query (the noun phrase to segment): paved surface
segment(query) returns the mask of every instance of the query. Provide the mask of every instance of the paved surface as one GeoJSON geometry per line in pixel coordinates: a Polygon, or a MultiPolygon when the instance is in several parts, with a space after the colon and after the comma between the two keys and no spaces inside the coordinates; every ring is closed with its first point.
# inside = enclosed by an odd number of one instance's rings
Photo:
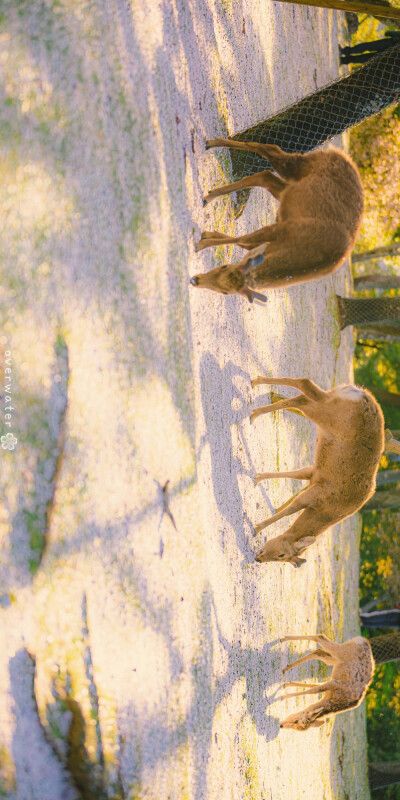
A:
{"type": "MultiPolygon", "coordinates": [[[[189,288],[189,276],[227,258],[238,261],[239,249],[194,255],[193,246],[203,227],[246,232],[274,219],[276,202],[254,189],[242,216],[235,221],[233,199],[222,199],[203,209],[202,193],[225,180],[226,154],[204,152],[204,137],[236,133],[338,75],[336,13],[256,0],[166,0],[138,3],[121,0],[33,0],[17,3],[1,3],[0,60],[6,77],[0,122],[1,149],[2,274],[0,300],[2,360],[11,359],[12,420],[2,431],[18,438],[15,450],[2,452],[0,651],[0,793],[11,800],[118,798],[161,800],[287,800],[367,797],[364,709],[360,709],[303,734],[279,730],[279,720],[304,703],[302,699],[279,701],[283,664],[306,649],[279,645],[281,635],[321,631],[341,640],[357,633],[358,520],[343,522],[308,551],[305,567],[254,564],[253,554],[265,535],[254,536],[253,525],[297,490],[295,481],[273,480],[255,489],[251,480],[256,471],[294,469],[312,461],[315,431],[308,421],[286,412],[262,418],[249,428],[248,410],[263,392],[251,390],[249,380],[254,374],[307,376],[328,388],[351,377],[352,333],[338,334],[334,295],[349,290],[348,268],[316,284],[269,293],[266,308],[189,288]]],[[[308,678],[325,675],[323,667],[306,665],[296,674],[308,678]]],[[[284,519],[268,535],[285,530],[284,519]]]]}

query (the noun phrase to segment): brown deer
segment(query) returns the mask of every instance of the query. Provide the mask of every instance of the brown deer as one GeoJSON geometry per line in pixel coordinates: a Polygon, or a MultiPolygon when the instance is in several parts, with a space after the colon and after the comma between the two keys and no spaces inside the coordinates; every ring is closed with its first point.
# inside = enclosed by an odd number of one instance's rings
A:
{"type": "Polygon", "coordinates": [[[235,237],[216,232],[204,232],[196,247],[197,252],[214,245],[236,244],[247,250],[258,248],[256,252],[237,264],[225,264],[205,274],[195,275],[190,281],[192,285],[227,294],[244,294],[252,302],[254,289],[289,286],[314,280],[334,272],[352,250],[360,227],[364,207],[362,184],[356,167],[350,158],[337,148],[303,154],[284,152],[278,145],[241,142],[225,139],[215,139],[207,142],[207,148],[223,146],[251,151],[265,157],[279,176],[268,169],[211,191],[205,198],[205,202],[232,191],[256,187],[267,188],[280,202],[277,221],[252,233],[235,237]]]}
{"type": "Polygon", "coordinates": [[[385,446],[383,413],[375,398],[365,389],[351,385],[341,385],[329,391],[324,391],[309,379],[277,378],[259,377],[252,381],[252,386],[275,384],[293,387],[303,392],[291,399],[281,399],[269,405],[257,408],[250,416],[251,423],[260,415],[281,409],[299,411],[316,424],[318,433],[316,444],[314,465],[289,472],[272,473],[268,472],[256,475],[255,484],[272,477],[286,477],[309,481],[309,485],[296,495],[272,516],[256,525],[255,529],[257,533],[275,521],[298,511],[303,511],[287,531],[266,543],[256,554],[257,562],[286,561],[297,567],[306,561],[298,556],[325,530],[359,510],[374,492],[376,475],[380,459],[385,446]]]}
{"type": "Polygon", "coordinates": [[[370,644],[365,638],[358,636],[342,644],[332,642],[324,634],[309,636],[285,636],[280,642],[291,640],[304,640],[315,641],[320,647],[314,651],[298,659],[283,669],[284,673],[295,666],[310,660],[316,659],[334,667],[329,680],[321,684],[312,685],[298,682],[285,682],[284,686],[304,687],[305,691],[288,694],[281,698],[301,696],[311,694],[323,693],[323,698],[303,710],[290,715],[281,723],[280,727],[303,731],[311,727],[319,727],[325,723],[322,717],[332,714],[340,713],[359,706],[365,696],[368,687],[372,681],[375,664],[370,644]]]}

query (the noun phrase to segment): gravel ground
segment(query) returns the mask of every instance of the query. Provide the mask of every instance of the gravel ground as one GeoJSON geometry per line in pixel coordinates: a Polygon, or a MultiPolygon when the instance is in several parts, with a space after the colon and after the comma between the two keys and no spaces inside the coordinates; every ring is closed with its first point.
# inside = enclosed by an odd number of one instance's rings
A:
{"type": "MultiPolygon", "coordinates": [[[[337,40],[344,38],[343,20],[333,12],[258,0],[107,0],[4,0],[0,4],[0,58],[4,76],[0,123],[2,157],[0,189],[2,277],[0,291],[1,363],[11,368],[12,419],[8,428],[2,408],[2,433],[12,432],[19,442],[1,458],[0,559],[0,795],[12,800],[117,800],[282,800],[368,799],[364,708],[303,734],[279,730],[279,720],[306,703],[301,699],[279,700],[283,665],[306,648],[279,644],[281,635],[322,631],[340,641],[358,633],[358,523],[356,517],[335,527],[309,550],[305,567],[254,564],[253,554],[265,535],[254,536],[253,525],[295,492],[295,481],[273,480],[254,489],[255,471],[294,469],[312,461],[315,430],[309,421],[284,411],[261,419],[250,428],[248,410],[265,395],[248,383],[254,374],[310,376],[325,389],[352,378],[353,334],[339,332],[334,295],[350,291],[349,266],[315,284],[269,293],[266,308],[189,288],[189,276],[227,258],[239,260],[238,248],[194,255],[194,243],[203,228],[245,232],[274,220],[276,202],[260,189],[253,190],[242,216],[236,220],[233,198],[224,198],[203,209],[202,194],[228,177],[226,153],[205,153],[204,137],[233,134],[271,114],[338,75],[337,40]]],[[[321,678],[326,668],[315,663],[298,670],[298,676],[321,678]]],[[[273,527],[274,534],[285,530],[284,519],[273,527]]]]}

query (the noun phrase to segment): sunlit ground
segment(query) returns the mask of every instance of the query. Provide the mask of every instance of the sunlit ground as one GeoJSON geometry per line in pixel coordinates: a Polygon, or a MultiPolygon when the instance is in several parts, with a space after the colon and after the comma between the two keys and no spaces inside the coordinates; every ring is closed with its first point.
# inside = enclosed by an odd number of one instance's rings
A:
{"type": "MultiPolygon", "coordinates": [[[[1,452],[1,524],[0,785],[2,797],[35,800],[82,797],[175,800],[214,798],[367,798],[364,712],[362,708],[305,734],[279,730],[279,721],[304,701],[279,701],[283,667],[299,650],[279,644],[281,635],[321,631],[340,640],[357,633],[358,527],[355,518],[337,527],[308,552],[308,564],[296,573],[288,566],[254,564],[253,553],[265,537],[254,537],[252,525],[288,498],[299,485],[278,478],[255,490],[252,479],[256,471],[293,469],[311,461],[315,431],[307,420],[283,412],[249,426],[249,408],[260,391],[252,392],[248,379],[255,374],[308,375],[326,388],[351,377],[352,334],[338,332],[334,295],[349,291],[348,267],[324,282],[270,294],[266,309],[188,289],[189,276],[223,258],[238,260],[237,249],[194,256],[193,245],[203,227],[244,232],[273,220],[277,205],[255,189],[240,220],[235,220],[232,200],[220,200],[203,211],[202,192],[228,178],[226,153],[204,154],[204,135],[235,133],[337,76],[337,20],[332,12],[268,4],[262,0],[238,7],[228,2],[138,4],[118,2],[7,2],[1,5],[0,59],[4,75],[0,133],[2,154],[0,176],[2,283],[0,291],[1,348],[11,352],[14,450],[1,452]]],[[[315,663],[300,674],[308,680],[326,673],[315,663]]]]}

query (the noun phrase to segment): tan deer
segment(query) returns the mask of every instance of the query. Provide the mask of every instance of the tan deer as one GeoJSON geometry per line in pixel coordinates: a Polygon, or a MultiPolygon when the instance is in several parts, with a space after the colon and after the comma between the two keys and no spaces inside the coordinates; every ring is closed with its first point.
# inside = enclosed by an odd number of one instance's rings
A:
{"type": "Polygon", "coordinates": [[[278,145],[234,141],[229,139],[215,139],[207,142],[207,147],[226,147],[254,152],[266,158],[279,176],[268,169],[211,191],[204,202],[233,191],[255,187],[267,188],[280,203],[276,222],[249,234],[235,237],[216,232],[204,232],[196,247],[197,252],[213,245],[237,244],[245,250],[258,250],[236,265],[226,264],[204,274],[195,275],[190,281],[192,285],[227,294],[243,294],[252,302],[253,291],[262,288],[276,288],[311,281],[330,274],[338,268],[353,248],[360,226],[364,207],[362,184],[356,167],[350,158],[337,148],[303,154],[284,152],[278,145]]]}
{"type": "Polygon", "coordinates": [[[251,423],[260,415],[281,409],[299,411],[316,424],[318,433],[316,444],[314,465],[289,472],[272,473],[268,472],[257,475],[254,483],[273,477],[292,478],[309,481],[309,485],[296,495],[272,516],[256,525],[255,530],[259,532],[272,523],[298,511],[303,511],[287,531],[266,543],[255,555],[258,562],[276,561],[292,563],[296,568],[306,561],[298,556],[325,530],[359,510],[374,492],[376,475],[380,459],[385,446],[383,413],[375,398],[365,389],[351,385],[341,385],[329,391],[324,391],[308,378],[303,379],[259,377],[252,381],[252,386],[276,384],[294,387],[303,393],[289,399],[281,399],[269,405],[257,408],[250,416],[251,423]]]}
{"type": "Polygon", "coordinates": [[[308,636],[286,636],[280,641],[306,640],[315,641],[320,647],[314,651],[298,659],[283,669],[284,673],[296,666],[310,660],[316,659],[334,667],[329,679],[325,683],[312,685],[296,682],[285,682],[284,686],[306,687],[304,691],[300,692],[290,693],[281,698],[301,696],[323,693],[323,698],[303,710],[290,715],[281,723],[280,727],[303,731],[311,727],[318,727],[324,724],[322,717],[343,712],[358,707],[361,703],[372,680],[375,664],[370,644],[365,638],[358,636],[342,644],[332,642],[324,634],[308,636]]]}

